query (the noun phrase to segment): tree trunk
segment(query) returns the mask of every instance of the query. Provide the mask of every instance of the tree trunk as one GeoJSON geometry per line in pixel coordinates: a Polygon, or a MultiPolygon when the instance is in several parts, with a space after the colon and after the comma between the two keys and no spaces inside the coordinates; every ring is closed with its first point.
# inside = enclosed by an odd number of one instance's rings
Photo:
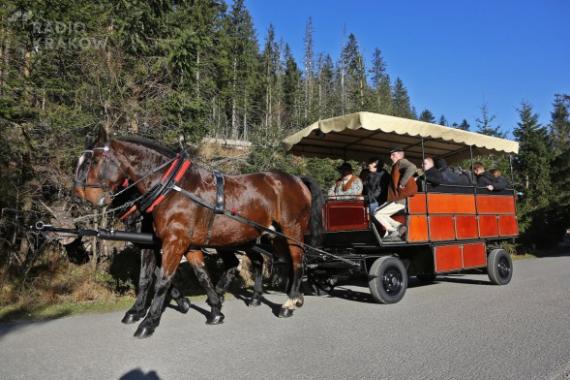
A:
{"type": "Polygon", "coordinates": [[[231,127],[230,136],[233,140],[237,138],[237,104],[236,99],[237,95],[236,91],[237,87],[237,57],[234,57],[233,65],[232,92],[232,104],[231,127]]]}

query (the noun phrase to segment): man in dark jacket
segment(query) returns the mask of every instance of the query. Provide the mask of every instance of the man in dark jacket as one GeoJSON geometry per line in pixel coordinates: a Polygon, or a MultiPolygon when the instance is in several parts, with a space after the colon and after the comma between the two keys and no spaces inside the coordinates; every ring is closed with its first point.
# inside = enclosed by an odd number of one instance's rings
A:
{"type": "Polygon", "coordinates": [[[486,171],[484,166],[481,162],[477,162],[473,164],[473,172],[476,177],[476,185],[481,188],[485,188],[491,191],[495,190],[496,184],[495,179],[492,174],[486,171]]]}
{"type": "Polygon", "coordinates": [[[494,184],[493,186],[495,191],[499,191],[504,190],[510,187],[509,183],[508,182],[504,176],[503,178],[501,171],[498,169],[491,169],[490,172],[494,179],[494,184]]]}
{"type": "Polygon", "coordinates": [[[434,161],[432,157],[426,157],[423,161],[423,165],[424,175],[420,179],[426,179],[427,183],[431,184],[435,186],[446,182],[442,174],[434,165],[434,161]]]}
{"type": "Polygon", "coordinates": [[[388,185],[390,180],[389,175],[383,168],[383,163],[377,158],[372,158],[367,161],[367,175],[363,178],[364,186],[363,196],[365,196],[365,200],[369,207],[370,215],[374,215],[374,213],[379,206],[380,205],[386,202],[388,185]]]}

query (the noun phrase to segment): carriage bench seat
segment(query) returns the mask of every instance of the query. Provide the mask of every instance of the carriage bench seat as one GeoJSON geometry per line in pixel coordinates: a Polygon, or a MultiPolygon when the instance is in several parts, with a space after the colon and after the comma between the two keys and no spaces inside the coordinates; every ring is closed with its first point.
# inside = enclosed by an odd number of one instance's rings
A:
{"type": "Polygon", "coordinates": [[[358,197],[357,199],[337,199],[331,198],[326,200],[324,208],[324,214],[325,228],[327,232],[349,231],[356,230],[368,230],[369,222],[369,217],[367,208],[362,197],[358,197]]]}

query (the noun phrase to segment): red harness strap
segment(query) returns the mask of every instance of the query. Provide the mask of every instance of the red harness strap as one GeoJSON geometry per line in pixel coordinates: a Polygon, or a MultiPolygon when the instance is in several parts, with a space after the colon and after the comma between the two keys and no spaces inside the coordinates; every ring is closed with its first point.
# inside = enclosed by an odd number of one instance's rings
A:
{"type": "MultiPolygon", "coordinates": [[[[185,159],[178,170],[174,175],[174,184],[176,185],[182,178],[185,174],[188,169],[190,168],[192,163],[189,159],[185,159]]],[[[151,204],[145,211],[148,213],[152,212],[166,197],[171,188],[167,188],[165,192],[159,195],[151,204]]],[[[176,159],[161,180],[164,184],[165,180],[168,181],[169,175],[171,175],[173,170],[179,159],[176,159]]]]}
{"type": "MultiPolygon", "coordinates": [[[[185,158],[181,165],[180,163],[181,157],[177,157],[162,176],[160,181],[163,188],[162,193],[155,198],[152,202],[144,211],[148,213],[152,212],[166,197],[171,188],[167,187],[169,182],[173,180],[172,184],[174,185],[178,184],[192,164],[190,159],[185,158]]],[[[135,204],[118,219],[123,220],[127,218],[140,208],[135,204]]]]}

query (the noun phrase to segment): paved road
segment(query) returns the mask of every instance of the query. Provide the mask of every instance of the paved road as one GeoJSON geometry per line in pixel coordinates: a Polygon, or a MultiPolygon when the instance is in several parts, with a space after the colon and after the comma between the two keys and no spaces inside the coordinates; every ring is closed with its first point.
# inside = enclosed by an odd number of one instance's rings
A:
{"type": "MultiPolygon", "coordinates": [[[[227,301],[224,310],[228,320],[222,326],[205,326],[205,316],[195,309],[185,316],[171,309],[167,310],[160,327],[151,339],[139,340],[132,337],[135,327],[120,324],[122,313],[67,317],[46,322],[0,325],[0,379],[216,379],[237,378],[260,379],[286,378],[303,379],[518,379],[570,379],[570,256],[516,261],[513,281],[506,287],[491,286],[484,275],[449,276],[432,285],[411,287],[402,301],[394,305],[372,304],[366,288],[352,287],[353,294],[343,293],[346,298],[307,297],[305,305],[292,319],[284,320],[274,317],[268,305],[249,310],[240,300],[227,301]]],[[[267,295],[268,300],[279,302],[285,299],[281,293],[267,295]]]]}

